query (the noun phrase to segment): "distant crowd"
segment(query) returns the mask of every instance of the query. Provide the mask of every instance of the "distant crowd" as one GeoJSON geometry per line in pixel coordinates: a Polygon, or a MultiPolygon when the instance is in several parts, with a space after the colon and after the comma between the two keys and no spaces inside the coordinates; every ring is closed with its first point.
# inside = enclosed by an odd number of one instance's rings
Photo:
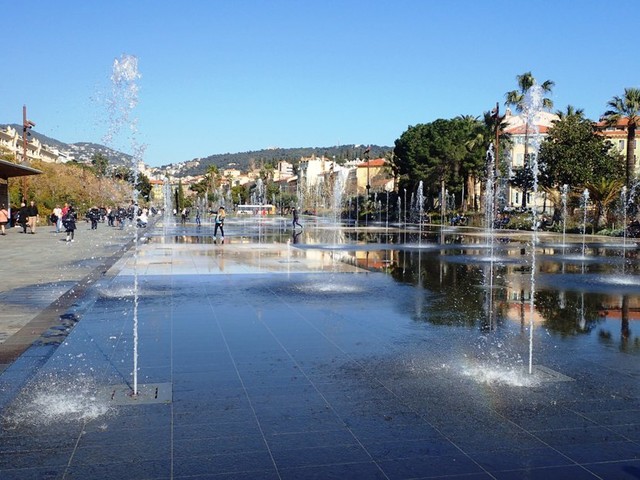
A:
{"type": "MultiPolygon", "coordinates": [[[[122,229],[128,224],[143,228],[147,226],[149,215],[155,215],[159,213],[155,208],[141,208],[132,201],[127,207],[118,206],[110,207],[92,207],[84,213],[84,220],[91,225],[91,230],[96,230],[99,223],[105,223],[110,227],[114,227],[122,229]]],[[[29,201],[29,205],[24,201],[19,208],[7,208],[5,204],[0,205],[0,235],[6,235],[9,228],[19,228],[19,233],[28,234],[36,234],[40,220],[39,211],[35,201],[29,201]]],[[[66,202],[62,207],[57,204],[46,220],[46,224],[55,227],[55,234],[66,232],[66,242],[73,242],[79,216],[76,208],[66,202]]]]}

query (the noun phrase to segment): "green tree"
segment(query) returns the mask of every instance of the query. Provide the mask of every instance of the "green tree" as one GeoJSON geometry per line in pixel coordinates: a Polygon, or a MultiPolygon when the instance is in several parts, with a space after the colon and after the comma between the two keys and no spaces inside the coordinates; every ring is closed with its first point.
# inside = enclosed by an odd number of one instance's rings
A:
{"type": "MultiPolygon", "coordinates": [[[[468,192],[474,192],[477,179],[486,179],[487,174],[486,167],[486,156],[489,145],[493,143],[495,138],[496,118],[489,112],[484,112],[484,116],[482,121],[477,117],[466,115],[456,117],[461,121],[462,128],[464,129],[465,145],[467,152],[463,161],[462,168],[465,184],[468,185],[468,192]]],[[[476,199],[469,196],[474,207],[477,208],[481,205],[476,199]]],[[[467,203],[463,198],[462,207],[464,209],[467,203]]]]}
{"type": "Polygon", "coordinates": [[[92,157],[91,161],[94,171],[98,177],[104,177],[107,172],[109,164],[109,160],[104,154],[100,153],[95,153],[92,157]]]}
{"type": "Polygon", "coordinates": [[[453,192],[460,193],[462,185],[461,176],[464,161],[468,155],[468,151],[465,145],[468,139],[468,131],[463,120],[459,119],[448,120],[439,119],[431,123],[411,126],[395,141],[394,154],[397,158],[398,173],[408,179],[408,187],[413,190],[422,179],[426,192],[436,196],[443,185],[453,192]]]}
{"type": "Polygon", "coordinates": [[[541,172],[540,183],[546,187],[557,187],[565,184],[575,187],[582,187],[588,182],[597,182],[602,178],[619,179],[624,175],[622,163],[611,143],[602,136],[596,133],[592,122],[584,117],[581,111],[568,108],[566,113],[559,116],[559,120],[555,120],[547,136],[540,146],[539,159],[541,172]]]}
{"type": "Polygon", "coordinates": [[[236,185],[231,188],[232,203],[242,204],[246,204],[249,197],[248,191],[246,187],[241,185],[236,185]]]}
{"type": "Polygon", "coordinates": [[[179,179],[175,194],[176,206],[177,211],[179,212],[184,208],[187,206],[183,187],[181,178],[179,179]]]}
{"type": "Polygon", "coordinates": [[[589,199],[594,203],[596,208],[594,222],[594,231],[597,232],[601,226],[606,224],[607,216],[611,205],[618,201],[622,187],[625,184],[621,178],[615,179],[602,177],[597,180],[587,182],[585,185],[589,192],[589,199]]]}
{"type": "Polygon", "coordinates": [[[615,96],[608,103],[609,110],[604,113],[604,119],[610,125],[620,124],[623,119],[627,120],[626,128],[627,132],[626,159],[626,185],[630,188],[635,176],[635,158],[634,154],[636,129],[640,123],[640,89],[636,88],[626,88],[622,97],[615,96]]]}
{"type": "Polygon", "coordinates": [[[137,181],[136,188],[142,198],[147,202],[149,201],[152,188],[149,178],[143,173],[139,173],[137,177],[137,181]]]}
{"type": "MultiPolygon", "coordinates": [[[[516,77],[518,88],[505,94],[506,100],[504,105],[514,107],[517,113],[524,113],[526,106],[527,96],[530,91],[537,83],[531,72],[526,72],[516,77]]],[[[522,208],[526,207],[527,190],[534,184],[529,185],[529,178],[533,176],[523,172],[516,175],[512,184],[523,189],[522,202],[522,208]]],[[[529,126],[527,117],[525,118],[524,169],[529,169],[529,163],[531,159],[529,153],[529,126]]],[[[543,92],[550,93],[555,83],[549,79],[539,85],[543,92]]],[[[545,96],[542,100],[542,106],[546,109],[550,110],[553,106],[552,100],[545,96]]]]}

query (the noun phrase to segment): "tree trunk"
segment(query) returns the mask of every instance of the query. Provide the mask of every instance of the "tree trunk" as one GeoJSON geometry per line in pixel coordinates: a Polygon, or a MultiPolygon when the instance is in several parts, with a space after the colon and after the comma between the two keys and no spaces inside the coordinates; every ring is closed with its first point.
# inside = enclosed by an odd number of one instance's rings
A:
{"type": "MultiPolygon", "coordinates": [[[[524,151],[523,168],[528,169],[530,168],[529,164],[528,143],[528,124],[529,123],[525,122],[525,136],[524,151]]],[[[522,208],[525,209],[527,205],[527,199],[526,201],[527,191],[527,187],[523,186],[522,208]]],[[[526,176],[525,174],[525,178],[527,178],[526,176]]]]}
{"type": "Polygon", "coordinates": [[[626,184],[627,188],[631,188],[633,181],[635,177],[635,166],[634,149],[635,139],[636,125],[629,120],[627,135],[626,168],[626,184]]]}

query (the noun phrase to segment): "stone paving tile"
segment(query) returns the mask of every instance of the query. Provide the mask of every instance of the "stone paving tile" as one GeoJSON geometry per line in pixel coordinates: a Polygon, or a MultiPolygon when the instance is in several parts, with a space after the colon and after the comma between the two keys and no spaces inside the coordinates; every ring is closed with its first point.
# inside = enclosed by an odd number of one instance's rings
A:
{"type": "MultiPolygon", "coordinates": [[[[576,380],[527,388],[482,385],[447,366],[449,349],[470,344],[478,334],[462,328],[447,330],[445,341],[424,324],[396,314],[408,290],[383,275],[362,272],[352,265],[338,268],[323,255],[275,244],[259,245],[234,236],[224,246],[211,244],[203,234],[199,243],[162,243],[155,236],[141,246],[137,261],[128,252],[85,290],[90,298],[81,320],[60,346],[28,350],[0,376],[0,400],[5,396],[0,444],[0,478],[111,479],[401,479],[438,478],[475,479],[634,478],[639,470],[638,391],[628,387],[624,398],[618,394],[639,372],[626,357],[619,372],[576,348],[567,356],[547,347],[549,365],[576,380]],[[139,377],[142,383],[170,383],[173,401],[159,404],[112,405],[97,386],[131,384],[133,333],[131,329],[134,300],[130,287],[138,273],[139,377]],[[59,401],[80,400],[74,412],[52,417],[59,401]],[[34,401],[43,396],[52,400],[43,407],[34,401]],[[16,415],[27,410],[31,416],[21,422],[16,415]],[[88,418],[84,409],[99,412],[88,418]]],[[[41,309],[47,302],[32,298],[32,304],[41,309]]],[[[174,232],[189,234],[189,227],[178,227],[174,232]]]]}

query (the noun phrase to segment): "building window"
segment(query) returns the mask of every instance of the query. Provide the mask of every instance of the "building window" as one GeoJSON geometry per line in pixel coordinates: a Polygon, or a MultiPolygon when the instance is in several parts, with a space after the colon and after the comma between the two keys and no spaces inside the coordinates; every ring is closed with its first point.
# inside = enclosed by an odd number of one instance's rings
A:
{"type": "Polygon", "coordinates": [[[619,144],[618,148],[620,151],[624,151],[625,149],[625,145],[624,147],[625,141],[623,140],[619,140],[619,144]]]}
{"type": "Polygon", "coordinates": [[[514,203],[517,204],[519,203],[519,192],[515,192],[514,197],[514,203]]]}

